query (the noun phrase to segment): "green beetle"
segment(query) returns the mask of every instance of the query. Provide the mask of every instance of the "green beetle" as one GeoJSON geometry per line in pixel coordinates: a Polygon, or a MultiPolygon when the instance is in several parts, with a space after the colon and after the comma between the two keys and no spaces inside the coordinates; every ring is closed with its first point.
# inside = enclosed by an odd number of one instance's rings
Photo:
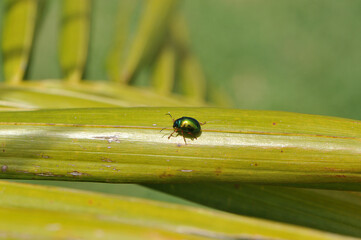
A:
{"type": "Polygon", "coordinates": [[[185,138],[197,139],[197,137],[201,136],[202,133],[201,126],[202,125],[206,124],[206,122],[202,123],[200,123],[195,119],[190,117],[186,117],[184,116],[175,120],[170,113],[165,114],[168,115],[172,118],[173,122],[173,127],[174,131],[168,136],[168,140],[172,137],[174,133],[177,133],[176,138],[178,135],[182,135],[184,140],[185,144],[187,144],[185,138]]]}

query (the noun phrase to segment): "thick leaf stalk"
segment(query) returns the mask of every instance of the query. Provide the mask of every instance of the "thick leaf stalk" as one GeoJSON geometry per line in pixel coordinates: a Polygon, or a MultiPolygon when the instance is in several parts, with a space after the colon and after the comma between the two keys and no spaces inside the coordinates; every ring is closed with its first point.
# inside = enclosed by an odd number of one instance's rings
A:
{"type": "Polygon", "coordinates": [[[48,110],[29,112],[3,112],[0,117],[0,163],[2,169],[1,178],[40,179],[113,182],[153,183],[198,182],[207,181],[246,182],[251,183],[324,187],[331,188],[360,190],[361,170],[360,144],[361,126],[360,121],[338,118],[282,112],[203,108],[110,108],[100,109],[48,110]],[[167,136],[173,131],[171,119],[164,114],[170,112],[175,117],[190,116],[207,123],[203,128],[203,134],[195,141],[188,139],[186,144],[181,136],[168,139],[167,136]]]}

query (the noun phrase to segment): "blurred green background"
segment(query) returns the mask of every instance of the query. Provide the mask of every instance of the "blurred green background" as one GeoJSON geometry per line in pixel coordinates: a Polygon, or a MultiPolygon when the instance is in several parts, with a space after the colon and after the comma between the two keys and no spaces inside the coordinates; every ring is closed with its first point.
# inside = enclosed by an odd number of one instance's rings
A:
{"type": "Polygon", "coordinates": [[[239,108],[280,110],[307,113],[330,115],[350,118],[361,119],[361,114],[359,106],[361,102],[361,70],[360,66],[361,58],[361,38],[360,29],[361,17],[360,13],[361,1],[320,1],[298,0],[294,1],[280,0],[242,0],[214,1],[186,1],[185,10],[191,31],[192,43],[203,65],[209,80],[224,84],[239,108]]]}
{"type": "MultiPolygon", "coordinates": [[[[361,81],[361,32],[361,1],[353,0],[344,1],[334,0],[320,0],[316,1],[306,0],[222,0],[184,0],[180,2],[179,9],[185,17],[189,28],[191,48],[202,64],[207,80],[224,89],[233,100],[236,108],[253,109],[278,110],[361,119],[361,114],[359,110],[361,81]]],[[[58,44],[61,0],[44,0],[38,26],[37,27],[29,67],[25,79],[57,79],[61,78],[58,56],[58,44]]],[[[85,79],[95,81],[108,80],[105,65],[113,41],[117,23],[117,15],[121,1],[115,0],[93,0],[89,57],[86,67],[85,79]]],[[[145,197],[158,199],[159,195],[145,188],[134,185],[114,185],[95,183],[82,183],[42,182],[44,183],[145,197]]],[[[162,195],[166,200],[176,201],[174,197],[162,195]]],[[[136,23],[140,10],[131,19],[136,23]]],[[[0,77],[4,77],[0,69],[0,77]]]]}
{"type": "MultiPolygon", "coordinates": [[[[180,11],[184,13],[189,28],[192,48],[204,68],[207,80],[219,86],[223,86],[238,108],[279,110],[337,116],[350,118],[361,119],[361,113],[358,109],[361,102],[361,66],[361,34],[359,30],[361,23],[361,2],[356,0],[341,1],[335,0],[297,0],[293,1],[281,0],[210,0],[206,1],[196,0],[185,0],[180,3],[180,11]]],[[[44,6],[43,16],[38,27],[29,69],[27,79],[61,78],[57,54],[58,30],[61,0],[48,0],[44,6]]],[[[120,1],[116,0],[93,0],[90,51],[84,78],[92,80],[103,80],[108,78],[105,69],[106,58],[114,35],[120,1]]]]}

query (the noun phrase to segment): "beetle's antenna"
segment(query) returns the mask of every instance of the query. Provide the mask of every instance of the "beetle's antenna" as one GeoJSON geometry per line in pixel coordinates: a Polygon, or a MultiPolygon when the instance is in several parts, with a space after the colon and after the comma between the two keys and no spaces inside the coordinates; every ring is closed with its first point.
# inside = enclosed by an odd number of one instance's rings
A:
{"type": "Polygon", "coordinates": [[[174,123],[174,119],[170,113],[169,112],[166,114],[164,115],[169,115],[173,121],[174,123]]]}
{"type": "Polygon", "coordinates": [[[159,131],[161,132],[165,129],[167,128],[163,128],[159,131]]]}

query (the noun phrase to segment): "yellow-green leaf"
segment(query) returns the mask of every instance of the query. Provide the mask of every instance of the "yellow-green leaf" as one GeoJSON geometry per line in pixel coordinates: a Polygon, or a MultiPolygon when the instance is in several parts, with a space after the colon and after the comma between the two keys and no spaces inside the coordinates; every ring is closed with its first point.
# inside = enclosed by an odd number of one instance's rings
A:
{"type": "Polygon", "coordinates": [[[114,81],[119,81],[119,77],[121,74],[120,64],[126,59],[121,59],[128,53],[127,44],[130,40],[132,35],[131,26],[132,19],[136,12],[137,7],[140,3],[140,0],[127,0],[125,1],[119,1],[119,8],[117,16],[117,23],[114,32],[115,32],[113,42],[109,50],[107,61],[107,72],[110,79],[114,81]]]}
{"type": "Polygon", "coordinates": [[[361,237],[361,194],[357,192],[336,191],[313,189],[294,188],[273,186],[266,186],[251,184],[244,184],[236,183],[232,184],[224,183],[219,184],[213,183],[200,183],[196,184],[151,184],[145,185],[154,189],[163,191],[212,208],[242,215],[257,217],[309,227],[331,232],[359,237],[361,237]]]}
{"type": "Polygon", "coordinates": [[[120,78],[120,82],[126,83],[130,81],[140,66],[149,61],[152,56],[163,41],[165,33],[166,33],[170,18],[177,4],[178,0],[154,0],[152,1],[145,1],[145,9],[133,42],[130,47],[130,51],[127,55],[126,60],[122,66],[122,70],[120,78]]]}
{"type": "Polygon", "coordinates": [[[176,57],[176,53],[174,47],[171,43],[166,43],[163,47],[158,58],[153,71],[152,82],[155,91],[163,95],[170,95],[172,91],[173,86],[175,77],[176,57]]]}
{"type": "Polygon", "coordinates": [[[179,53],[179,65],[180,81],[179,86],[180,90],[183,94],[189,98],[199,102],[205,101],[206,89],[206,80],[201,66],[197,59],[194,55],[190,50],[189,36],[185,20],[182,15],[176,15],[173,20],[170,32],[173,40],[178,49],[179,53]]]}
{"type": "Polygon", "coordinates": [[[29,239],[46,239],[53,237],[84,239],[125,239],[255,239],[325,239],[354,239],[349,237],[321,232],[314,230],[245,217],[228,214],[217,211],[157,202],[133,198],[119,197],[51,187],[45,187],[0,181],[0,232],[7,237],[14,237],[25,236],[29,239]]]}
{"type": "Polygon", "coordinates": [[[17,0],[7,0],[4,4],[5,11],[3,28],[1,45],[3,54],[4,71],[5,79],[8,83],[16,84],[22,81],[27,67],[35,27],[38,1],[34,0],[19,1],[17,0]]]}
{"type": "Polygon", "coordinates": [[[79,84],[74,84],[68,85],[58,81],[52,80],[42,81],[32,81],[18,86],[0,85],[0,106],[13,107],[23,109],[56,108],[80,108],[103,107],[111,107],[150,106],[202,106],[202,103],[194,102],[176,95],[170,96],[165,96],[154,93],[151,89],[143,88],[137,88],[129,86],[124,86],[120,88],[114,84],[110,84],[99,82],[91,82],[79,84]]]}
{"type": "Polygon", "coordinates": [[[60,56],[60,62],[65,79],[72,83],[78,82],[81,80],[88,52],[89,32],[90,17],[91,1],[87,0],[67,0],[63,1],[61,33],[59,54],[60,56]]]}

